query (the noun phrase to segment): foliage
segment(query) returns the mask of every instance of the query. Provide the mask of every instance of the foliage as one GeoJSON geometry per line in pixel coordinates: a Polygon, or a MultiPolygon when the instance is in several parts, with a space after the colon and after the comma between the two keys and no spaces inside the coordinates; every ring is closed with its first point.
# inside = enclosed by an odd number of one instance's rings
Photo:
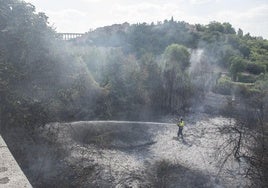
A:
{"type": "Polygon", "coordinates": [[[168,46],[174,43],[186,46],[188,48],[200,48],[204,49],[204,53],[209,57],[207,61],[211,64],[215,64],[226,69],[230,69],[231,64],[230,57],[239,57],[246,65],[248,61],[253,64],[265,65],[267,70],[268,45],[267,40],[260,38],[250,36],[250,34],[243,34],[243,32],[240,28],[237,33],[230,23],[211,22],[207,25],[195,24],[197,25],[191,25],[184,22],[177,22],[172,19],[170,20],[165,20],[162,24],[161,22],[149,24],[144,23],[131,25],[127,23],[122,24],[118,24],[97,29],[94,31],[87,33],[87,40],[89,45],[93,46],[95,45],[105,47],[121,47],[124,53],[128,53],[135,54],[138,59],[144,55],[142,54],[150,53],[156,56],[161,55],[166,48],[168,46]],[[113,38],[117,38],[117,42],[111,42],[113,38]],[[101,44],[97,41],[102,40],[101,44]]]}
{"type": "Polygon", "coordinates": [[[225,95],[230,95],[232,92],[232,83],[231,78],[226,76],[223,76],[219,78],[215,87],[213,88],[214,92],[219,93],[225,95]]]}
{"type": "MultiPolygon", "coordinates": [[[[202,59],[207,71],[213,71],[214,67],[222,71],[229,70],[234,81],[249,82],[253,84],[261,78],[257,75],[267,72],[267,40],[250,36],[240,29],[237,33],[230,23],[211,22],[207,25],[192,25],[172,19],[150,24],[142,23],[130,25],[126,23],[103,27],[87,33],[84,40],[75,41],[75,45],[70,43],[66,44],[58,40],[55,32],[48,24],[46,15],[42,13],[36,13],[33,5],[17,0],[1,1],[0,64],[0,72],[1,116],[6,121],[11,113],[21,107],[14,105],[18,101],[26,101],[22,104],[35,104],[40,107],[41,114],[46,114],[46,117],[39,117],[44,120],[67,120],[116,117],[121,118],[135,118],[145,116],[140,114],[171,112],[187,109],[198,94],[193,95],[194,91],[204,93],[204,89],[196,82],[197,76],[189,76],[188,69],[191,65],[190,58],[193,49],[202,49],[204,58],[202,59]]],[[[230,94],[234,84],[228,77],[221,77],[215,87],[215,91],[226,94],[230,94]]],[[[209,74],[203,71],[203,75],[209,74]]],[[[210,86],[205,86],[209,90],[210,86]]]]}
{"type": "Polygon", "coordinates": [[[251,187],[266,187],[268,182],[267,181],[267,170],[266,166],[268,165],[267,138],[268,129],[267,128],[267,120],[268,105],[267,101],[268,95],[268,79],[267,75],[261,74],[258,80],[255,84],[250,87],[247,85],[242,83],[236,84],[236,95],[239,96],[240,103],[236,104],[236,102],[232,103],[229,103],[229,112],[237,121],[232,125],[228,125],[223,128],[225,129],[223,133],[229,135],[228,144],[225,143],[223,151],[228,151],[225,155],[226,159],[232,156],[239,162],[248,164],[246,166],[247,169],[241,173],[246,176],[250,179],[252,184],[251,187]],[[237,113],[234,113],[236,109],[237,113]],[[225,149],[229,147],[229,149],[225,149]]]}
{"type": "Polygon", "coordinates": [[[64,44],[57,40],[55,31],[48,25],[47,18],[44,13],[36,13],[33,5],[21,1],[13,0],[7,0],[0,3],[1,28],[0,35],[0,84],[1,88],[0,93],[1,102],[0,110],[1,124],[0,128],[7,128],[10,126],[24,126],[30,130],[35,130],[36,127],[43,125],[47,122],[55,120],[81,118],[87,114],[87,118],[92,117],[96,113],[89,113],[88,110],[81,110],[81,106],[85,104],[86,108],[94,111],[93,106],[98,97],[102,96],[101,90],[96,84],[88,71],[83,71],[84,62],[81,62],[64,48],[64,44]],[[83,115],[80,111],[85,111],[83,115]]]}
{"type": "MultiPolygon", "coordinates": [[[[1,16],[3,20],[1,36],[3,40],[1,44],[1,79],[2,97],[10,93],[19,98],[31,101],[38,101],[45,111],[49,119],[87,119],[100,117],[105,118],[115,117],[122,118],[136,118],[144,114],[164,111],[173,112],[187,109],[193,100],[193,93],[200,90],[199,85],[193,84],[193,76],[188,76],[188,69],[190,65],[190,50],[198,47],[203,49],[204,60],[207,66],[218,66],[222,69],[229,69],[233,79],[244,82],[253,82],[259,77],[247,76],[246,72],[257,74],[265,73],[267,45],[267,40],[252,37],[248,34],[244,35],[242,30],[236,33],[231,24],[227,23],[212,22],[207,25],[191,25],[184,22],[177,22],[172,19],[161,22],[149,24],[144,23],[131,25],[126,23],[103,27],[87,33],[84,45],[64,44],[57,40],[55,32],[48,25],[46,16],[42,13],[35,13],[35,6],[22,2],[18,3],[10,0],[1,4],[2,8],[1,16]],[[147,113],[141,112],[137,109],[144,109],[147,113]],[[55,87],[50,87],[52,82],[55,87]],[[12,9],[8,6],[12,4],[12,9]]],[[[233,83],[224,78],[220,78],[216,87],[215,91],[226,94],[231,92],[233,83]]]]}
{"type": "Polygon", "coordinates": [[[266,66],[264,64],[256,63],[247,63],[246,65],[246,69],[245,67],[246,71],[248,71],[250,73],[257,75],[262,74],[260,73],[265,73],[266,71],[266,66]]]}
{"type": "Polygon", "coordinates": [[[188,106],[187,102],[191,95],[191,83],[187,74],[186,70],[190,65],[190,55],[185,47],[177,44],[171,44],[165,49],[164,54],[164,62],[162,75],[163,79],[163,85],[164,83],[163,89],[164,89],[163,93],[164,97],[164,108],[169,111],[173,112],[179,109],[184,109],[188,106]]]}
{"type": "Polygon", "coordinates": [[[237,78],[237,73],[242,72],[245,70],[246,63],[243,58],[239,57],[231,57],[230,59],[231,67],[230,65],[230,70],[233,80],[237,81],[235,80],[237,80],[236,76],[237,78]]]}
{"type": "Polygon", "coordinates": [[[238,82],[249,83],[253,83],[257,80],[256,76],[250,74],[246,74],[238,73],[237,76],[237,80],[238,82]]]}
{"type": "Polygon", "coordinates": [[[178,69],[182,71],[184,71],[190,66],[190,62],[189,59],[190,55],[186,48],[184,46],[176,44],[171,44],[165,49],[164,53],[164,57],[166,61],[165,68],[166,69],[174,69],[172,68],[178,69]],[[178,68],[175,68],[176,67],[178,68]]]}

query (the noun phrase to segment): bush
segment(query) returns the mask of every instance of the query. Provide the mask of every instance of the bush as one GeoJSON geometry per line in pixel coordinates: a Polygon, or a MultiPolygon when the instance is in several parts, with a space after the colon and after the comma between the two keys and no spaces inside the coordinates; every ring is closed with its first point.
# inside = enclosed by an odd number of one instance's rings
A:
{"type": "Polygon", "coordinates": [[[268,61],[264,62],[261,64],[264,65],[266,68],[266,72],[268,72],[268,61]]]}
{"type": "Polygon", "coordinates": [[[254,75],[250,74],[249,74],[238,73],[237,76],[237,80],[238,82],[249,83],[254,83],[256,81],[256,77],[254,75]]]}
{"type": "Polygon", "coordinates": [[[238,56],[234,56],[230,58],[230,62],[231,64],[230,68],[230,72],[232,76],[233,80],[236,80],[237,73],[242,72],[244,71],[246,67],[246,62],[247,64],[246,60],[245,60],[242,58],[238,56]]]}
{"type": "Polygon", "coordinates": [[[254,63],[248,63],[246,67],[246,71],[250,72],[248,73],[259,75],[257,74],[265,73],[266,71],[266,66],[264,64],[254,63]]]}
{"type": "Polygon", "coordinates": [[[218,80],[216,85],[213,89],[215,93],[217,93],[225,95],[229,95],[231,94],[232,86],[232,82],[230,77],[224,76],[222,78],[221,76],[218,80]]]}
{"type": "Polygon", "coordinates": [[[246,84],[240,83],[235,83],[233,86],[235,93],[236,96],[247,98],[256,94],[260,92],[258,90],[253,88],[253,85],[246,84]]]}
{"type": "Polygon", "coordinates": [[[155,162],[150,168],[148,168],[149,173],[148,174],[149,186],[147,187],[156,187],[160,188],[171,187],[208,187],[206,188],[214,187],[214,182],[210,181],[212,180],[210,176],[199,171],[190,169],[179,164],[173,163],[169,161],[163,160],[155,162]]]}

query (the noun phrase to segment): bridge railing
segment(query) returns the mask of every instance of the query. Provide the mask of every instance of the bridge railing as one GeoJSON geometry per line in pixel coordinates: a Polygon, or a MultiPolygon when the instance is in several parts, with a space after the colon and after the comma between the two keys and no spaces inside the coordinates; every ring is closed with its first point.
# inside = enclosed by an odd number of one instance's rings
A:
{"type": "Polygon", "coordinates": [[[76,38],[81,37],[85,34],[83,33],[58,33],[59,35],[62,39],[63,40],[68,40],[75,39],[76,38]]]}
{"type": "Polygon", "coordinates": [[[1,135],[0,136],[0,187],[3,188],[16,188],[20,187],[27,188],[32,188],[32,186],[27,178],[23,172],[15,159],[9,149],[7,145],[3,139],[1,135]]]}

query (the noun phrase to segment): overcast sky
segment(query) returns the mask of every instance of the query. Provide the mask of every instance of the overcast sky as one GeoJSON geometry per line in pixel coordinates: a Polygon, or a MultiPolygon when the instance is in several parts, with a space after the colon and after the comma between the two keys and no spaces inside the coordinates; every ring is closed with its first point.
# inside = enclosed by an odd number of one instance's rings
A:
{"type": "Polygon", "coordinates": [[[184,21],[193,24],[198,23],[207,24],[211,21],[228,22],[232,24],[236,30],[240,27],[245,33],[249,32],[252,36],[262,36],[268,40],[268,0],[26,0],[25,1],[34,4],[38,12],[45,12],[49,19],[50,24],[54,26],[58,32],[86,32],[90,29],[94,29],[100,27],[117,23],[122,23],[126,22],[133,23],[148,23],[160,21],[171,18],[173,16],[175,21],[184,21]]]}

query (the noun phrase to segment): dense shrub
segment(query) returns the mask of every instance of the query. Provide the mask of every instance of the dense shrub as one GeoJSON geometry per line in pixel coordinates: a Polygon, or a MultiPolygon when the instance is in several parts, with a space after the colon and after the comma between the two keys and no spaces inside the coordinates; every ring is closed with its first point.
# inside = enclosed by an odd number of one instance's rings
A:
{"type": "Polygon", "coordinates": [[[250,83],[254,83],[256,80],[257,79],[256,76],[252,75],[253,74],[248,74],[238,73],[237,76],[237,81],[239,82],[250,83]]]}
{"type": "Polygon", "coordinates": [[[234,93],[235,95],[240,97],[249,98],[249,97],[254,95],[254,94],[258,93],[258,90],[254,89],[252,86],[252,85],[245,84],[241,83],[235,83],[233,86],[235,92],[234,93]]]}
{"type": "Polygon", "coordinates": [[[232,75],[233,80],[236,81],[237,77],[237,75],[239,72],[243,72],[245,70],[246,62],[244,59],[238,56],[232,56],[230,59],[230,71],[232,75]]]}
{"type": "Polygon", "coordinates": [[[258,75],[258,74],[265,73],[266,71],[266,66],[264,64],[254,63],[248,63],[246,66],[245,70],[249,72],[250,73],[258,75]]]}
{"type": "Polygon", "coordinates": [[[225,95],[230,95],[232,91],[232,82],[230,77],[224,76],[220,78],[219,78],[215,87],[213,88],[214,92],[219,93],[225,95]]]}

